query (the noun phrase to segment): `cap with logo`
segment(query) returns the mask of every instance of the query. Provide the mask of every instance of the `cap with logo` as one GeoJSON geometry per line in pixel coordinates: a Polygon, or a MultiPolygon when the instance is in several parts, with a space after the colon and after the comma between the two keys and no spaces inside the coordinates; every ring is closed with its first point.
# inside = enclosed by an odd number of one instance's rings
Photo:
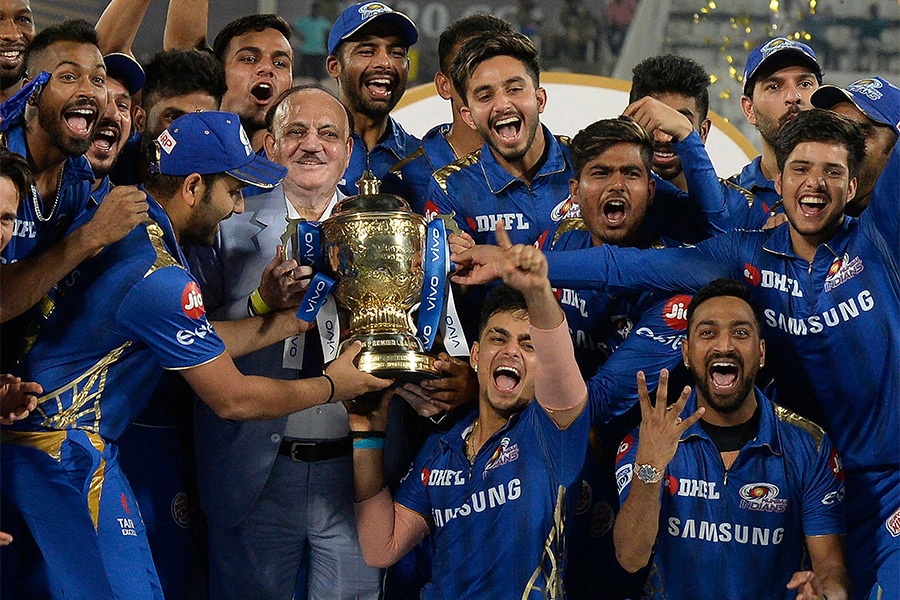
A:
{"type": "Polygon", "coordinates": [[[173,121],[170,125],[156,140],[157,150],[150,166],[151,172],[174,176],[185,176],[195,173],[206,175],[224,172],[247,184],[268,188],[276,186],[287,173],[287,169],[256,154],[253,149],[237,115],[229,112],[207,111],[184,114],[173,121]]]}
{"type": "Polygon", "coordinates": [[[328,53],[332,56],[340,43],[353,35],[365,26],[376,21],[393,25],[399,28],[409,47],[414,45],[418,38],[418,31],[412,20],[405,14],[395,11],[388,5],[378,2],[364,2],[348,6],[339,16],[334,23],[329,33],[328,40],[328,53]]]}
{"type": "Polygon", "coordinates": [[[768,41],[752,50],[747,59],[743,76],[743,93],[749,97],[752,92],[752,86],[755,81],[755,77],[760,69],[766,64],[770,64],[777,58],[783,66],[800,65],[807,66],[815,75],[820,84],[823,79],[823,73],[815,53],[811,47],[801,42],[782,37],[778,37],[768,41]]]}
{"type": "Polygon", "coordinates": [[[841,102],[851,102],[870,119],[877,122],[890,127],[900,136],[900,89],[881,77],[872,77],[855,81],[845,88],[832,85],[825,85],[816,90],[810,100],[814,107],[829,109],[841,102]]]}
{"type": "Polygon", "coordinates": [[[103,57],[108,77],[120,81],[132,96],[142,89],[145,83],[145,73],[138,61],[130,55],[123,53],[110,53],[103,57]]]}

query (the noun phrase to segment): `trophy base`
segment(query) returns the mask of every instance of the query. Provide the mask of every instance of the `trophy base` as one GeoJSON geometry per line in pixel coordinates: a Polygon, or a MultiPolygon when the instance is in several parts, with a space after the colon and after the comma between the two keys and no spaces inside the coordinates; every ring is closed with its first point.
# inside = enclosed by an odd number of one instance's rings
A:
{"type": "Polygon", "coordinates": [[[413,335],[392,333],[353,335],[341,345],[346,345],[355,340],[361,341],[363,346],[355,361],[358,370],[383,378],[395,379],[397,384],[416,383],[425,379],[435,379],[440,377],[440,373],[433,365],[435,359],[422,351],[420,342],[413,335]]]}

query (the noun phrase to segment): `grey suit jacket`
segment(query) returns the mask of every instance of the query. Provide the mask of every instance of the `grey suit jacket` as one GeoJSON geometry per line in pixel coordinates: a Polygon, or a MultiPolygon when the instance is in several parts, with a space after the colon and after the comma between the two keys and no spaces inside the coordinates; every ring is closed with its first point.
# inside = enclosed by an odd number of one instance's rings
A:
{"type": "MultiPolygon", "coordinates": [[[[288,417],[262,421],[235,422],[219,418],[202,402],[197,401],[194,413],[195,439],[200,499],[209,522],[222,527],[234,527],[247,515],[268,479],[283,437],[288,417]]],[[[191,247],[187,253],[191,270],[200,283],[209,320],[233,320],[248,317],[248,295],[258,287],[263,270],[272,259],[285,229],[286,206],[283,189],[279,186],[272,191],[245,199],[245,212],[223,221],[213,248],[191,247]]],[[[318,440],[345,437],[349,431],[346,411],[341,403],[307,409],[297,414],[302,416],[303,439],[318,440]]],[[[283,344],[281,342],[234,360],[242,373],[285,379],[297,379],[301,371],[283,367],[283,344]]],[[[318,338],[308,341],[318,344],[318,338]]]]}

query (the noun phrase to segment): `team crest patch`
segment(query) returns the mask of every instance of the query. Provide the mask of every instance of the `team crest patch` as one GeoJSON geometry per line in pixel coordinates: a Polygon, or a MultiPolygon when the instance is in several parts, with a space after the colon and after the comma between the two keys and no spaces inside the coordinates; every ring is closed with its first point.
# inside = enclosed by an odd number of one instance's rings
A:
{"type": "Polygon", "coordinates": [[[613,526],[615,517],[612,507],[607,502],[598,502],[593,507],[591,518],[591,536],[596,538],[605,534],[611,530],[613,526]]]}
{"type": "Polygon", "coordinates": [[[555,222],[559,222],[562,218],[572,216],[580,216],[580,210],[577,215],[572,212],[577,206],[572,199],[571,195],[555,206],[551,212],[551,219],[555,222]]]}
{"type": "Polygon", "coordinates": [[[246,155],[249,156],[252,154],[253,150],[249,139],[245,131],[241,125],[239,128],[239,136],[244,148],[246,155]]]}
{"type": "Polygon", "coordinates": [[[170,510],[174,521],[178,526],[185,529],[189,528],[190,522],[190,513],[187,494],[184,492],[178,492],[172,499],[170,510]]]}
{"type": "Polygon", "coordinates": [[[780,513],[785,511],[787,507],[787,500],[778,498],[780,491],[776,485],[768,483],[752,483],[744,485],[740,490],[739,494],[741,498],[740,504],[740,508],[763,512],[775,512],[780,513]]]}
{"type": "Polygon", "coordinates": [[[836,288],[863,271],[864,267],[863,263],[859,257],[855,257],[851,260],[846,253],[841,256],[836,257],[830,267],[824,283],[824,291],[828,292],[836,288]]]}
{"type": "Polygon", "coordinates": [[[394,12],[391,8],[381,3],[374,2],[366,4],[360,7],[358,11],[364,21],[381,13],[390,12],[394,12]]]}
{"type": "Polygon", "coordinates": [[[892,537],[896,537],[900,536],[900,508],[888,518],[885,524],[888,531],[892,537]]]}
{"type": "Polygon", "coordinates": [[[772,40],[762,47],[761,52],[764,58],[775,52],[789,48],[794,48],[800,50],[802,50],[798,44],[786,38],[780,37],[772,40]]]}
{"type": "Polygon", "coordinates": [[[852,83],[847,89],[852,92],[855,92],[863,95],[874,101],[880,100],[883,96],[883,93],[878,90],[883,86],[881,82],[875,79],[862,79],[852,83]]]}
{"type": "Polygon", "coordinates": [[[487,463],[483,472],[483,477],[485,477],[489,471],[514,461],[519,458],[518,444],[514,444],[510,445],[510,440],[507,436],[501,439],[500,443],[487,463]]]}

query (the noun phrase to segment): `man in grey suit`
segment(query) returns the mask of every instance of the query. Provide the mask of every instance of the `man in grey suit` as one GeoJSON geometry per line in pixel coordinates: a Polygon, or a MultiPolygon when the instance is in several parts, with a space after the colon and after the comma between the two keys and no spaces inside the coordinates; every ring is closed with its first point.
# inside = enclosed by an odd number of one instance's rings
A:
{"type": "MultiPolygon", "coordinates": [[[[240,423],[220,419],[198,402],[195,414],[195,433],[201,504],[209,520],[210,598],[291,598],[301,565],[308,554],[307,598],[379,598],[380,571],[366,566],[360,552],[353,515],[351,446],[345,408],[338,403],[301,411],[280,419],[240,423]]],[[[303,86],[288,91],[274,104],[267,117],[266,153],[271,159],[289,169],[283,183],[270,192],[246,199],[245,212],[224,222],[211,253],[193,252],[190,259],[203,291],[207,309],[214,319],[238,319],[275,309],[298,305],[313,270],[280,257],[280,238],[286,227],[285,215],[317,222],[326,219],[340,196],[336,188],[348,164],[352,146],[350,115],[339,101],[321,87],[303,86]]],[[[294,380],[322,370],[323,358],[317,334],[301,335],[238,359],[242,372],[294,380]]]]}

